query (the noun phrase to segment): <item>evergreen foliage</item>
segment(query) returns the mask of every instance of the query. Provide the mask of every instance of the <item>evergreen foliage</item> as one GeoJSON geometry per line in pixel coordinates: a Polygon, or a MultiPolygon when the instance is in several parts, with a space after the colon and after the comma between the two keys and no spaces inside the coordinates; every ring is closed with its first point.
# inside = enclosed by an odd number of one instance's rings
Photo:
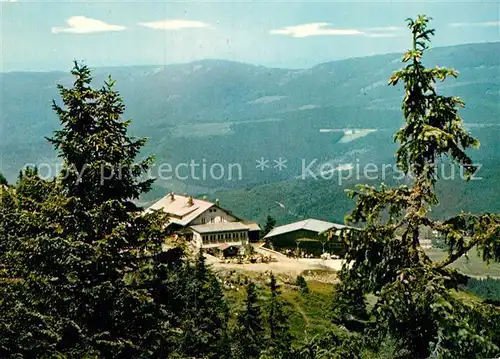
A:
{"type": "Polygon", "coordinates": [[[299,286],[300,290],[302,294],[306,294],[309,293],[309,289],[307,285],[307,283],[305,279],[302,275],[298,275],[296,279],[296,285],[299,286]]]}
{"type": "Polygon", "coordinates": [[[245,302],[245,308],[238,314],[236,329],[235,327],[233,337],[237,339],[233,349],[233,358],[244,359],[252,359],[259,358],[265,345],[265,327],[263,326],[262,317],[261,306],[258,299],[258,294],[254,283],[250,282],[246,287],[247,296],[245,302]]]}
{"type": "Polygon", "coordinates": [[[292,337],[290,333],[290,326],[288,320],[288,315],[285,309],[284,304],[280,296],[281,293],[275,277],[273,273],[271,273],[269,286],[270,290],[270,297],[267,303],[267,317],[268,337],[267,346],[270,350],[283,355],[290,352],[291,349],[292,337]]]}
{"type": "Polygon", "coordinates": [[[133,142],[126,136],[126,123],[119,118],[124,108],[117,93],[112,92],[110,82],[101,90],[90,89],[90,70],[76,63],[73,72],[76,78],[73,89],[59,88],[67,108],[54,107],[60,116],[63,129],[57,133],[53,141],[66,166],[59,177],[52,181],[41,180],[35,168],[22,171],[16,187],[2,195],[0,230],[1,245],[0,312],[5,313],[0,319],[0,357],[88,357],[125,358],[153,356],[176,351],[179,326],[172,318],[181,316],[169,302],[171,297],[180,297],[179,286],[167,286],[174,280],[180,281],[178,269],[184,267],[181,247],[166,252],[162,250],[166,218],[161,212],[141,213],[131,201],[147,188],[147,182],[139,182],[137,178],[147,168],[146,164],[125,176],[100,176],[100,165],[104,163],[114,168],[133,162],[143,141],[133,142]]]}
{"type": "Polygon", "coordinates": [[[268,215],[266,219],[266,223],[265,223],[264,227],[261,232],[261,238],[265,237],[275,226],[276,225],[276,221],[272,216],[268,215]]]}
{"type": "MultiPolygon", "coordinates": [[[[472,175],[476,168],[468,155],[468,148],[479,146],[477,140],[464,130],[458,110],[464,103],[457,97],[439,95],[435,82],[459,75],[453,69],[424,67],[422,59],[434,30],[428,28],[429,17],[407,20],[413,37],[412,47],[403,57],[405,68],[394,73],[388,84],[404,83],[405,95],[402,107],[406,125],[394,135],[400,146],[396,154],[399,168],[407,174],[410,185],[391,188],[383,184],[378,188],[363,185],[348,193],[357,203],[347,220],[365,227],[343,231],[347,260],[340,274],[341,282],[335,286],[332,315],[336,324],[327,335],[307,337],[303,343],[297,343],[290,330],[289,313],[276,278],[271,273],[268,300],[260,302],[256,284],[247,284],[244,308],[238,313],[234,327],[228,328],[230,313],[218,276],[207,264],[202,250],[192,261],[183,245],[165,246],[167,217],[162,211],[143,211],[133,202],[151,187],[152,179],[143,179],[152,162],[152,156],[136,161],[146,141],[128,136],[129,122],[122,119],[125,107],[110,77],[99,90],[92,88],[92,72],[76,62],[72,71],[76,82],[69,88],[58,86],[63,104],[52,103],[62,127],[50,139],[63,162],[63,171],[53,180],[42,180],[36,167],[22,170],[15,185],[9,185],[0,174],[0,358],[281,358],[285,359],[380,358],[453,358],[494,357],[500,354],[500,313],[497,282],[492,280],[473,280],[448,267],[475,247],[486,262],[500,261],[500,216],[488,213],[480,215],[462,213],[440,222],[429,217],[429,212],[439,201],[434,187],[439,179],[434,167],[444,155],[462,166],[465,174],[472,175]],[[441,262],[433,262],[420,247],[419,241],[423,227],[437,231],[448,256],[441,262]],[[466,300],[459,292],[464,287],[486,299],[466,300]]],[[[310,292],[305,279],[299,275],[296,282],[303,294],[310,292]]],[[[269,215],[263,230],[264,235],[274,228],[276,221],[269,215]]],[[[300,299],[314,298],[312,293],[300,299]]]]}
{"type": "Polygon", "coordinates": [[[53,109],[59,118],[62,128],[54,133],[54,137],[47,139],[53,144],[64,164],[60,178],[61,184],[68,196],[78,198],[84,206],[92,207],[113,200],[131,205],[130,200],[138,199],[139,195],[148,191],[153,183],[153,179],[140,180],[139,176],[147,171],[152,164],[153,156],[136,163],[135,159],[146,142],[145,138],[135,139],[128,136],[127,131],[131,121],[123,121],[122,118],[125,108],[119,93],[114,90],[115,83],[109,76],[100,90],[91,88],[91,70],[86,66],[75,62],[72,74],[75,78],[73,88],[68,88],[58,85],[64,108],[53,101],[53,109]]]}
{"type": "Polygon", "coordinates": [[[412,185],[390,188],[382,184],[379,188],[362,185],[349,192],[350,197],[356,199],[356,207],[346,220],[351,223],[364,223],[364,229],[344,232],[344,239],[347,249],[346,259],[351,265],[345,264],[340,274],[341,281],[334,302],[334,314],[337,321],[372,338],[374,343],[389,337],[399,346],[401,357],[421,358],[492,357],[499,354],[498,317],[499,309],[492,305],[468,303],[456,296],[454,291],[463,280],[461,275],[447,266],[476,246],[485,261],[500,260],[500,217],[492,214],[476,215],[462,213],[455,217],[442,221],[435,221],[428,216],[430,209],[438,203],[434,185],[438,179],[435,169],[440,159],[445,156],[461,166],[466,175],[471,176],[476,168],[466,152],[469,147],[477,147],[479,142],[463,129],[463,122],[457,110],[465,104],[457,97],[439,95],[435,82],[459,75],[455,70],[437,67],[430,69],[423,66],[422,58],[435,31],[428,28],[429,17],[419,16],[415,20],[407,19],[413,38],[412,48],[402,58],[407,67],[394,73],[389,82],[390,86],[402,82],[406,88],[402,108],[406,124],[394,135],[400,146],[396,154],[398,167],[407,174],[412,185]],[[420,230],[425,227],[438,231],[448,247],[448,256],[443,262],[433,262],[420,247],[420,230]],[[376,296],[375,305],[369,309],[365,302],[365,296],[370,293],[376,296]],[[496,324],[485,327],[484,322],[496,324]]]}
{"type": "Polygon", "coordinates": [[[218,278],[214,274],[206,265],[205,258],[202,251],[200,250],[194,266],[191,270],[190,276],[188,276],[186,285],[187,289],[185,302],[183,331],[182,352],[189,356],[195,357],[218,358],[227,358],[230,354],[229,338],[227,330],[228,308],[220,286],[218,278]]]}
{"type": "Polygon", "coordinates": [[[0,186],[6,186],[8,185],[8,181],[7,180],[1,172],[0,173],[0,186]]]}

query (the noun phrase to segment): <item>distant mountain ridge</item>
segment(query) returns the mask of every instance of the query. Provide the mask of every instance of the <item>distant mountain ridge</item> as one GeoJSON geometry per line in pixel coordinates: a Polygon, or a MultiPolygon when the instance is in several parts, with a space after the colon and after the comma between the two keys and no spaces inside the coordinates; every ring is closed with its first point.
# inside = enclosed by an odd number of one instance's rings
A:
{"type": "MultiPolygon", "coordinates": [[[[391,135],[401,125],[402,117],[400,107],[403,89],[386,86],[392,72],[402,67],[401,55],[395,53],[327,62],[305,69],[291,69],[273,68],[223,60],[203,60],[190,63],[161,66],[141,66],[94,69],[95,86],[100,86],[107,75],[112,75],[127,107],[126,117],[132,119],[131,134],[150,137],[144,154],[155,153],[158,164],[167,163],[173,166],[193,160],[199,163],[241,164],[242,178],[196,179],[189,175],[187,179],[157,180],[155,191],[143,199],[149,201],[171,190],[179,192],[204,193],[257,186],[266,186],[283,181],[293,181],[300,176],[302,161],[318,160],[316,168],[326,162],[338,165],[353,163],[393,163],[394,146],[391,135]],[[280,157],[287,160],[286,167],[278,171],[272,166],[280,157]],[[258,169],[256,161],[262,158],[267,159],[272,168],[258,169]],[[364,135],[345,137],[348,129],[361,129],[364,135]]],[[[56,84],[71,85],[71,74],[62,72],[12,72],[0,74],[1,93],[0,100],[0,169],[10,181],[14,181],[20,168],[26,164],[48,163],[53,165],[58,162],[51,147],[45,140],[60,124],[51,109],[51,99],[60,100],[56,84]]],[[[460,78],[437,84],[442,93],[460,96],[467,104],[461,113],[473,132],[483,143],[481,150],[474,154],[476,159],[495,164],[500,160],[497,131],[500,119],[500,41],[429,49],[425,64],[452,67],[460,71],[460,78]]]]}

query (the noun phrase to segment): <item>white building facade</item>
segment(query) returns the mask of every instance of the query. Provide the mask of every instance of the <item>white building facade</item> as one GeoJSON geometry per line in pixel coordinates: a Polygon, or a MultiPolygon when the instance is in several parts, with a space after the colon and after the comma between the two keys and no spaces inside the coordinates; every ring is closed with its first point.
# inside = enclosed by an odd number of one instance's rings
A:
{"type": "Polygon", "coordinates": [[[174,193],[170,193],[148,208],[148,211],[157,210],[162,210],[167,213],[169,221],[168,227],[174,233],[179,233],[183,235],[197,247],[206,248],[226,248],[229,246],[242,246],[248,244],[250,237],[258,239],[260,228],[256,223],[251,223],[245,222],[228,211],[220,207],[218,201],[214,202],[207,201],[206,199],[198,199],[184,195],[179,195],[174,193]]]}

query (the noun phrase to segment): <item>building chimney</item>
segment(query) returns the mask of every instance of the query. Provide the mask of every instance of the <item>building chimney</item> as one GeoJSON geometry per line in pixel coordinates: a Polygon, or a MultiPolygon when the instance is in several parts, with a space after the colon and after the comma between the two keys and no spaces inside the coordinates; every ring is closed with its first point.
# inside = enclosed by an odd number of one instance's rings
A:
{"type": "Polygon", "coordinates": [[[175,200],[174,193],[175,192],[170,192],[170,195],[169,193],[171,201],[174,201],[175,200]]]}
{"type": "Polygon", "coordinates": [[[188,204],[189,206],[193,206],[194,204],[193,198],[191,197],[189,197],[188,200],[188,204]]]}

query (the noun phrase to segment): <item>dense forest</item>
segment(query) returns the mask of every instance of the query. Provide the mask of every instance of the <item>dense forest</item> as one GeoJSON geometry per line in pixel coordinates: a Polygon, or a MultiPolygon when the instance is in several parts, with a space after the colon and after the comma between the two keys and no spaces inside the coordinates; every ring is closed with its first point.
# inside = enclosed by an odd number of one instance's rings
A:
{"type": "MultiPolygon", "coordinates": [[[[339,283],[331,285],[331,300],[320,315],[330,323],[322,334],[298,339],[292,328],[290,310],[283,299],[283,284],[270,272],[263,285],[247,279],[241,304],[235,307],[224,291],[222,278],[207,264],[203,251],[193,252],[183,239],[169,238],[166,232],[167,217],[162,211],[145,212],[136,201],[151,189],[154,179],[143,177],[154,161],[153,156],[137,160],[147,141],[127,134],[131,122],[123,120],[125,106],[110,76],[99,89],[92,87],[92,70],[76,62],[72,71],[74,82],[70,87],[59,85],[60,101],[54,100],[52,108],[61,123],[49,140],[63,163],[61,174],[50,180],[40,178],[37,168],[23,169],[13,185],[0,176],[0,358],[17,358],[343,358],[458,358],[497,357],[500,353],[500,311],[497,282],[474,281],[448,266],[475,248],[486,262],[500,262],[500,216],[489,213],[477,215],[461,213],[445,219],[436,219],[428,214],[437,203],[435,163],[445,156],[464,168],[470,177],[477,169],[468,152],[480,143],[465,129],[458,110],[465,104],[458,97],[439,94],[436,83],[458,75],[457,71],[441,67],[427,68],[421,63],[434,32],[426,15],[407,20],[413,41],[410,49],[402,56],[403,68],[391,74],[389,86],[404,85],[402,111],[406,123],[395,135],[397,165],[411,180],[401,185],[361,185],[347,192],[354,203],[346,221],[356,226],[341,233],[347,261],[338,275],[339,283]],[[443,260],[434,261],[421,249],[419,240],[423,226],[439,232],[448,254],[443,260]],[[464,286],[485,299],[463,292],[464,286]]],[[[302,296],[312,295],[302,275],[295,283],[302,296]]],[[[270,217],[265,232],[274,224],[270,217]]]]}
{"type": "Polygon", "coordinates": [[[467,290],[487,300],[490,300],[500,302],[500,279],[487,278],[481,279],[470,278],[467,283],[465,287],[467,290]]]}
{"type": "MultiPolygon", "coordinates": [[[[386,86],[388,76],[400,66],[400,52],[379,55],[326,62],[306,69],[274,68],[221,60],[203,60],[191,63],[156,66],[129,66],[93,69],[94,83],[102,83],[110,72],[116,81],[116,87],[127,106],[123,117],[133,119],[129,129],[130,135],[149,138],[142,150],[143,155],[155,153],[155,163],[150,171],[157,177],[150,191],[141,195],[141,205],[146,206],[170,191],[211,196],[241,215],[264,223],[268,210],[279,224],[310,217],[340,222],[353,205],[344,195],[344,191],[360,183],[376,184],[361,174],[338,183],[336,176],[330,180],[301,179],[301,160],[316,161],[311,171],[318,173],[322,164],[329,162],[335,165],[373,163],[379,166],[393,164],[396,146],[391,137],[403,123],[400,105],[404,88],[386,86]],[[173,167],[191,160],[201,163],[241,164],[242,178],[195,179],[182,167],[179,175],[169,179],[157,176],[160,165],[167,163],[173,167]],[[342,131],[356,128],[377,130],[351,140],[342,131]],[[263,156],[270,161],[271,167],[263,171],[257,168],[255,161],[263,156]],[[277,170],[271,165],[281,156],[287,160],[287,168],[277,170]],[[335,197],[336,201],[321,201],[321,197],[335,197]],[[275,205],[277,201],[284,204],[287,211],[275,205]]],[[[471,181],[465,185],[459,181],[444,180],[437,183],[441,201],[432,213],[448,217],[461,210],[468,212],[500,212],[500,202],[496,200],[500,175],[497,164],[500,160],[497,131],[500,125],[500,80],[499,75],[500,41],[430,48],[422,61],[429,66],[446,65],[460,70],[460,76],[439,84],[440,91],[447,95],[460,96],[468,105],[461,110],[467,129],[482,142],[480,149],[469,154],[483,166],[478,174],[485,181],[471,181]]],[[[45,138],[58,128],[60,122],[50,107],[51,100],[58,97],[57,82],[69,87],[72,82],[71,74],[63,72],[0,72],[0,82],[5,90],[1,99],[0,123],[0,151],[3,155],[0,170],[9,182],[15,183],[20,168],[28,164],[39,164],[40,174],[46,178],[56,172],[62,162],[45,138]]]]}

